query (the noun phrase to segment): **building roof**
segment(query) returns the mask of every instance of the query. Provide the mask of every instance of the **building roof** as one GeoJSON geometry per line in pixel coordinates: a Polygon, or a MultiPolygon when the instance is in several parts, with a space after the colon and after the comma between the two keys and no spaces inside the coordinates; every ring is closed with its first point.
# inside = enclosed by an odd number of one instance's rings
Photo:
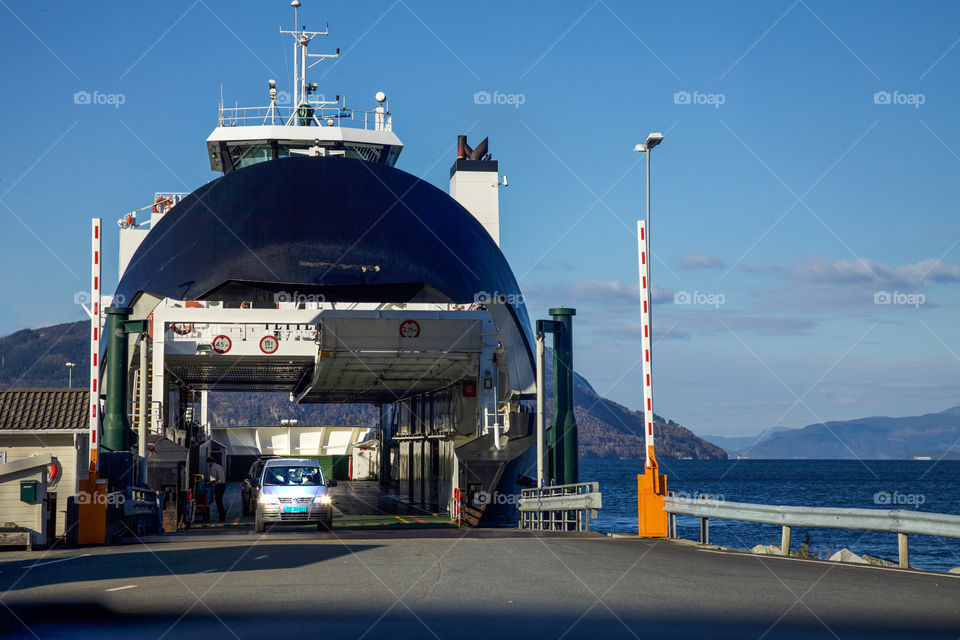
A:
{"type": "Polygon", "coordinates": [[[38,430],[84,430],[89,428],[89,421],[87,417],[89,393],[87,389],[10,389],[0,393],[0,431],[15,430],[31,431],[38,430]]]}

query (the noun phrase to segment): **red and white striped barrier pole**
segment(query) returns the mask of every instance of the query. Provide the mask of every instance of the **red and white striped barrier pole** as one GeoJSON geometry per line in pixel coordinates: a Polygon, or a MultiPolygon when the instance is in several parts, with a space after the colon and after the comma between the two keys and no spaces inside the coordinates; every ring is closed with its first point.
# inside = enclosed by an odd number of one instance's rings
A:
{"type": "Polygon", "coordinates": [[[644,221],[638,221],[638,243],[641,307],[643,380],[643,406],[646,458],[644,473],[638,475],[638,532],[640,537],[665,537],[669,534],[667,513],[664,512],[667,480],[666,475],[660,474],[655,455],[653,426],[654,418],[652,395],[652,353],[651,294],[649,240],[644,221]]]}
{"type": "Polygon", "coordinates": [[[101,250],[102,228],[102,220],[95,217],[92,221],[92,252],[90,302],[91,308],[90,373],[89,414],[89,468],[92,473],[97,470],[100,424],[100,363],[99,359],[101,334],[101,271],[102,255],[101,250]]]}
{"type": "Polygon", "coordinates": [[[652,387],[652,363],[650,291],[648,245],[644,221],[638,221],[639,268],[640,280],[640,294],[642,306],[641,313],[643,362],[642,366],[643,374],[643,411],[645,427],[646,468],[656,467],[654,451],[652,387]]]}

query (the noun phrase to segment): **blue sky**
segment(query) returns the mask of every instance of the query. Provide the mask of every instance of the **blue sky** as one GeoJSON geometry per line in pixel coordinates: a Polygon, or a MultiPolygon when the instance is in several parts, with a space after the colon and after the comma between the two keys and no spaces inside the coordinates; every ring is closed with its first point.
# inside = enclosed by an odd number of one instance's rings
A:
{"type": "MultiPolygon", "coordinates": [[[[468,133],[473,143],[486,136],[511,185],[501,192],[501,244],[522,284],[532,316],[543,317],[549,306],[576,306],[576,366],[600,392],[631,407],[641,406],[635,222],[643,214],[644,158],[631,149],[651,131],[664,131],[665,142],[653,152],[653,280],[660,290],[655,307],[655,409],[700,433],[750,434],[774,425],[794,427],[824,420],[931,412],[960,404],[960,325],[957,320],[960,249],[960,129],[957,125],[960,13],[958,4],[796,1],[675,3],[597,2],[465,3],[400,1],[336,3],[303,0],[301,22],[317,29],[329,21],[331,36],[319,45],[344,54],[315,73],[321,93],[346,95],[352,107],[371,108],[376,90],[388,93],[396,131],[406,145],[398,166],[446,189],[457,133],[468,133]],[[474,95],[486,90],[510,104],[477,104],[474,95]]],[[[3,142],[0,158],[0,247],[8,275],[0,284],[0,333],[83,318],[73,294],[87,289],[89,218],[100,215],[109,230],[121,214],[149,203],[155,191],[189,191],[214,178],[203,143],[214,126],[221,85],[226,103],[266,104],[267,78],[289,90],[290,46],[277,32],[293,23],[288,1],[0,2],[0,49],[4,64],[3,142]],[[118,97],[122,104],[74,104],[78,91],[118,97]]],[[[107,283],[115,282],[115,234],[106,240],[107,283]]]]}

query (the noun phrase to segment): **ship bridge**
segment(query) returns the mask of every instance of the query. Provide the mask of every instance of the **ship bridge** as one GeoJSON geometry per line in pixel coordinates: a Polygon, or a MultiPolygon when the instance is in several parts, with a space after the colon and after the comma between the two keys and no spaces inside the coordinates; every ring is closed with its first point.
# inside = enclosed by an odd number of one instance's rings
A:
{"type": "Polygon", "coordinates": [[[298,22],[299,1],[292,2],[295,12],[294,29],[279,31],[295,39],[293,94],[278,91],[275,79],[268,80],[268,103],[262,106],[248,107],[225,107],[221,100],[217,127],[207,139],[207,149],[211,170],[226,173],[262,162],[297,156],[339,156],[394,166],[403,146],[393,130],[387,95],[381,91],[374,94],[377,105],[371,111],[348,107],[346,97],[338,95],[331,101],[318,92],[318,83],[307,81],[307,71],[318,64],[340,56],[339,48],[333,53],[311,53],[308,48],[314,39],[329,34],[329,30],[309,31],[298,22]]]}

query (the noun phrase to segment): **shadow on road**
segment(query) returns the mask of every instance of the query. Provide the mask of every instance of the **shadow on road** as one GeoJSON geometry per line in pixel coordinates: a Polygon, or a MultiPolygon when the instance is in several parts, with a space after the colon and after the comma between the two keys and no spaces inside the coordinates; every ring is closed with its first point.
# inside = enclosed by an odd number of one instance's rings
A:
{"type": "Polygon", "coordinates": [[[297,568],[362,552],[380,546],[372,544],[281,544],[264,542],[259,544],[239,544],[221,543],[216,546],[201,548],[153,549],[148,552],[139,546],[127,553],[98,554],[64,560],[45,558],[34,560],[0,563],[0,594],[49,585],[59,585],[104,580],[170,576],[206,572],[237,572],[297,568]],[[263,556],[267,556],[268,563],[256,561],[263,556]]]}

